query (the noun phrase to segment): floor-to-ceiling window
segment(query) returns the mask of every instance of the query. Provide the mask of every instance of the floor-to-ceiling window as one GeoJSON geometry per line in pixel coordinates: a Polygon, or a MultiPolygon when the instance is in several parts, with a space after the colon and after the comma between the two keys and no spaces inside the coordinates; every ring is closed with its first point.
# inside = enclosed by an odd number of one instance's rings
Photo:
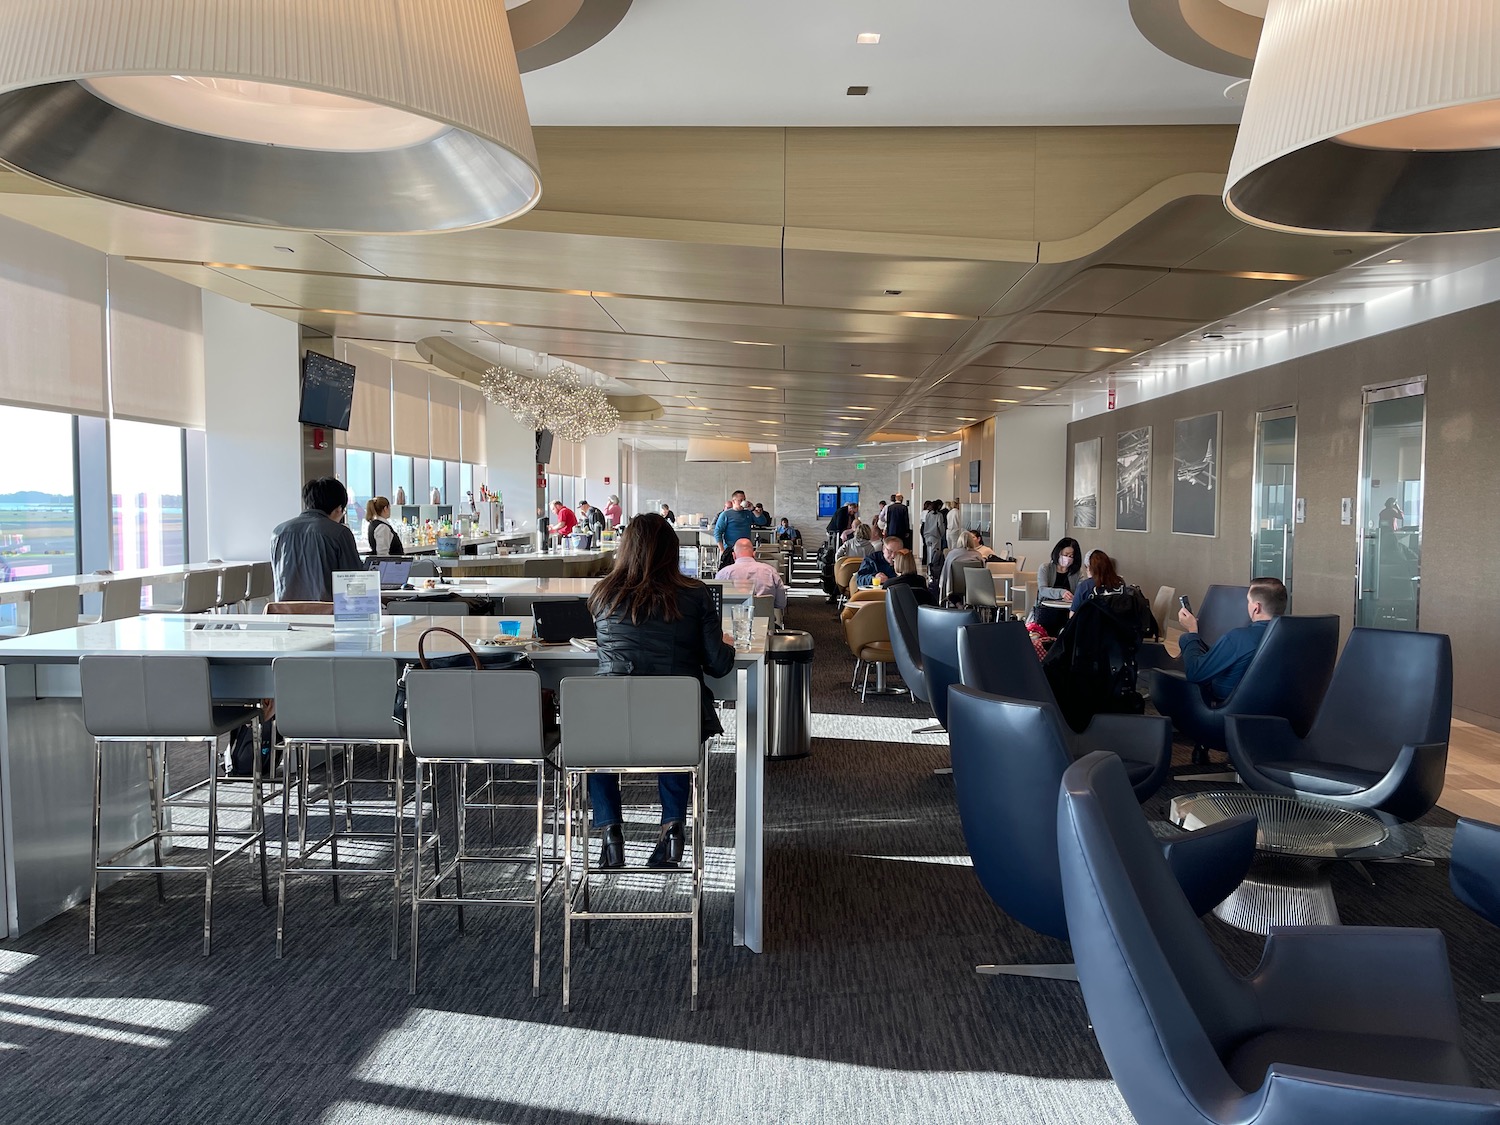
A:
{"type": "Polygon", "coordinates": [[[0,434],[4,434],[4,454],[0,458],[0,582],[78,573],[74,419],[69,414],[0,406],[0,434]]]}
{"type": "Polygon", "coordinates": [[[110,451],[114,568],[118,570],[177,564],[186,562],[186,529],[184,519],[184,432],[178,427],[116,420],[111,424],[110,451]]]}

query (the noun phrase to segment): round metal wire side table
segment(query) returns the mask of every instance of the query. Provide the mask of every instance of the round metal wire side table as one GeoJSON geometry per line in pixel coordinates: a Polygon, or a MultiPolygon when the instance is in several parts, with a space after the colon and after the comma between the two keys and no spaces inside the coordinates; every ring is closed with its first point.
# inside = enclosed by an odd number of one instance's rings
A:
{"type": "Polygon", "coordinates": [[[1339,925],[1340,917],[1328,875],[1335,861],[1352,863],[1363,878],[1375,885],[1363,862],[1407,858],[1420,851],[1425,841],[1420,829],[1386,814],[1348,808],[1312,799],[1244,791],[1215,791],[1176,797],[1171,804],[1170,818],[1175,825],[1188,830],[1204,827],[1243,813],[1257,816],[1257,856],[1242,884],[1214,909],[1213,914],[1234,927],[1264,935],[1274,926],[1339,925]]]}

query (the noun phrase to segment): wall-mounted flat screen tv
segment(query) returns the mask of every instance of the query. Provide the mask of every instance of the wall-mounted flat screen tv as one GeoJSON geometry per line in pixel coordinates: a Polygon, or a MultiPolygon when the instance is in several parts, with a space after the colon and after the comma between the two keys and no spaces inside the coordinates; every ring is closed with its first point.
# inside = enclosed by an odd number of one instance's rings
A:
{"type": "Polygon", "coordinates": [[[981,460],[974,460],[969,462],[969,494],[976,494],[980,492],[980,484],[981,464],[981,460]]]}
{"type": "Polygon", "coordinates": [[[553,446],[553,433],[548,430],[538,430],[536,434],[536,464],[543,466],[549,465],[553,446]]]}
{"type": "Polygon", "coordinates": [[[299,421],[305,424],[345,431],[349,430],[355,377],[355,366],[308,350],[303,357],[299,421]]]}

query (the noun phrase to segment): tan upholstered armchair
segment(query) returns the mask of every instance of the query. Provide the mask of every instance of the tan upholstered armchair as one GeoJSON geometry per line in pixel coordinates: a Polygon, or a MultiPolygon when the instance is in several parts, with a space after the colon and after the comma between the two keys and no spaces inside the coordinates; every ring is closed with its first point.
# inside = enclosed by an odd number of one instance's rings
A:
{"type": "Polygon", "coordinates": [[[898,694],[906,690],[887,687],[885,673],[886,665],[894,662],[894,652],[890,640],[883,597],[858,603],[859,607],[844,624],[846,641],[856,660],[852,689],[859,678],[860,668],[864,668],[864,678],[859,688],[862,702],[871,690],[877,694],[898,694]],[[870,666],[876,668],[876,687],[871,689],[868,685],[870,666]]]}
{"type": "Polygon", "coordinates": [[[846,623],[858,610],[860,606],[872,601],[878,601],[883,602],[887,594],[883,587],[877,588],[861,588],[851,590],[848,600],[841,614],[841,621],[846,623]]]}

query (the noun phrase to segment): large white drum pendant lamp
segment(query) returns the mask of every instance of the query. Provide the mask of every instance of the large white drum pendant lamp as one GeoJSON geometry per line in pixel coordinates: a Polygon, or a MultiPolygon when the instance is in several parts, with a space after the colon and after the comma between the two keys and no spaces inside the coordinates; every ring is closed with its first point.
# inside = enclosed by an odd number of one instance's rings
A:
{"type": "Polygon", "coordinates": [[[534,206],[540,195],[538,164],[503,0],[0,0],[0,162],[72,191],[162,212],[270,227],[343,232],[397,233],[462,230],[513,218],[534,206]]]}
{"type": "Polygon", "coordinates": [[[1404,235],[1500,229],[1500,0],[1270,0],[1223,200],[1232,212],[1250,223],[1293,231],[1404,235]]]}

